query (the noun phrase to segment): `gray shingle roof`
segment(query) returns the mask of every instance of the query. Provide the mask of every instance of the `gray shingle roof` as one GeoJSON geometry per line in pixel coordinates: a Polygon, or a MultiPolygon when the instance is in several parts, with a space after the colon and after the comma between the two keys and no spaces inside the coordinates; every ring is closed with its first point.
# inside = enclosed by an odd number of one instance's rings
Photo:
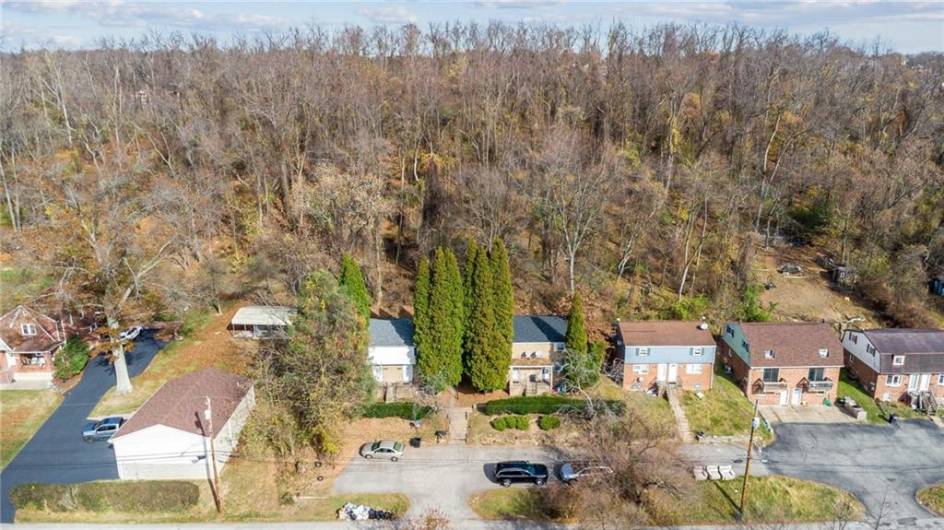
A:
{"type": "Polygon", "coordinates": [[[513,317],[514,335],[514,342],[519,343],[546,342],[553,342],[557,343],[564,342],[567,326],[567,320],[561,317],[549,315],[522,315],[513,317]]]}
{"type": "Polygon", "coordinates": [[[872,329],[863,332],[881,353],[895,353],[899,354],[912,353],[944,353],[944,331],[927,329],[872,329]]]}
{"type": "Polygon", "coordinates": [[[375,319],[371,318],[369,324],[370,346],[413,346],[413,335],[414,331],[412,319],[375,319]]]}

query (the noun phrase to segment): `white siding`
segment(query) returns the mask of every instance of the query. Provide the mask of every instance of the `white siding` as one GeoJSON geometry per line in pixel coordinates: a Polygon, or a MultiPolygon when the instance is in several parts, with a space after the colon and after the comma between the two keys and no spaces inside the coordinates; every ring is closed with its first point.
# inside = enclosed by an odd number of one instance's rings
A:
{"type": "Polygon", "coordinates": [[[376,365],[411,365],[415,364],[415,358],[414,347],[410,346],[373,346],[368,349],[368,363],[376,365]]]}
{"type": "MultiPolygon", "coordinates": [[[[208,439],[200,435],[161,425],[155,425],[112,440],[120,479],[129,480],[207,479],[210,475],[209,444],[208,439]]],[[[217,468],[221,472],[231,453],[236,449],[240,433],[255,403],[254,388],[250,390],[224,425],[216,428],[215,446],[217,459],[217,468]]]]}
{"type": "Polygon", "coordinates": [[[848,330],[843,334],[842,343],[844,349],[877,372],[880,372],[879,367],[879,354],[871,343],[866,335],[860,331],[852,330],[848,330]],[[867,350],[867,346],[873,346],[872,351],[876,353],[870,353],[867,350]],[[851,339],[854,335],[856,338],[856,343],[851,339]]]}

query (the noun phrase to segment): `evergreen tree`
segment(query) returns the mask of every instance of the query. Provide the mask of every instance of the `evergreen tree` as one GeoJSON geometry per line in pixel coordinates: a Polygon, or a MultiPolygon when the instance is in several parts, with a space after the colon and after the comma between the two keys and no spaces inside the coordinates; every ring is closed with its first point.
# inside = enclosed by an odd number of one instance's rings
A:
{"type": "Polygon", "coordinates": [[[459,383],[462,373],[462,362],[461,335],[459,327],[461,318],[461,305],[457,304],[460,298],[458,266],[451,252],[440,247],[436,251],[431,270],[431,280],[428,310],[428,328],[424,331],[423,348],[418,365],[423,382],[436,392],[459,383]]]}
{"type": "MultiPolygon", "coordinates": [[[[457,363],[457,368],[461,380],[462,361],[461,357],[463,344],[466,319],[464,286],[457,259],[451,249],[446,249],[446,278],[449,288],[451,302],[450,313],[455,321],[455,325],[456,333],[454,337],[455,345],[455,350],[450,350],[450,352],[458,352],[458,359],[449,358],[450,367],[453,363],[457,363]]],[[[458,380],[451,384],[458,384],[458,380]]]]}
{"type": "Polygon", "coordinates": [[[365,282],[363,273],[358,263],[351,257],[345,254],[342,258],[341,268],[338,283],[351,299],[355,307],[365,320],[369,320],[372,301],[365,282]]]}
{"type": "Polygon", "coordinates": [[[414,326],[414,345],[418,359],[418,364],[422,363],[422,358],[425,340],[429,327],[429,314],[430,282],[431,284],[429,259],[424,255],[420,260],[418,266],[414,290],[414,300],[413,304],[414,308],[413,320],[414,326]]]}
{"type": "Polygon", "coordinates": [[[463,280],[462,285],[464,301],[463,307],[464,313],[463,318],[464,322],[463,329],[463,347],[465,354],[464,360],[466,374],[470,372],[468,356],[471,350],[470,343],[470,327],[469,322],[476,307],[473,289],[473,280],[476,268],[476,260],[480,249],[475,240],[470,238],[467,245],[465,266],[463,272],[463,280]]]}
{"type": "Polygon", "coordinates": [[[489,256],[490,265],[492,270],[495,294],[494,299],[494,310],[497,328],[502,337],[504,342],[510,346],[513,341],[514,298],[508,253],[502,239],[496,238],[493,243],[492,249],[489,256]]]}
{"type": "Polygon", "coordinates": [[[566,348],[563,361],[562,377],[570,386],[578,388],[586,388],[593,385],[597,381],[605,352],[605,346],[601,343],[594,343],[592,347],[588,349],[588,339],[586,331],[582,304],[579,294],[575,294],[572,302],[565,339],[566,348]]]}
{"type": "Polygon", "coordinates": [[[588,339],[585,326],[585,321],[581,299],[578,293],[575,293],[573,297],[570,312],[568,318],[568,323],[565,338],[566,350],[579,353],[586,354],[588,350],[588,339]]]}
{"type": "Polygon", "coordinates": [[[503,338],[496,325],[494,310],[494,282],[486,253],[479,251],[476,257],[471,283],[473,307],[469,316],[467,334],[467,348],[468,374],[474,388],[480,391],[498,390],[506,386],[511,359],[510,343],[505,347],[503,338]]]}

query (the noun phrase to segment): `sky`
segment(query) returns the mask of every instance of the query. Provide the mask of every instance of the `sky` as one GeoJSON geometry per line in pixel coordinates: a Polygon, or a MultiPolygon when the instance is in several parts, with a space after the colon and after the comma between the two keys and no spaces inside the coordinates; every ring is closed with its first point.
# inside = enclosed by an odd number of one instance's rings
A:
{"type": "Polygon", "coordinates": [[[640,28],[667,22],[721,24],[734,23],[766,29],[785,29],[791,33],[810,34],[826,30],[853,45],[871,46],[878,39],[882,46],[899,52],[944,51],[944,1],[824,0],[769,1],[765,0],[655,1],[596,2],[571,0],[392,1],[386,2],[250,1],[69,0],[0,0],[0,50],[43,47],[73,49],[94,47],[102,37],[136,38],[150,31],[209,34],[223,41],[235,34],[248,35],[265,32],[278,33],[289,28],[317,24],[329,29],[353,25],[366,27],[414,23],[423,29],[427,24],[458,21],[536,23],[564,26],[594,24],[604,28],[616,20],[640,28]]]}

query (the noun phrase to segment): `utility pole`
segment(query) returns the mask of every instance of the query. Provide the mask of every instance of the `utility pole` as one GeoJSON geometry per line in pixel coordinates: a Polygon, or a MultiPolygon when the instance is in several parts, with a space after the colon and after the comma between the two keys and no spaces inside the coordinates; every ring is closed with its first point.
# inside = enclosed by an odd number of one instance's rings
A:
{"type": "Polygon", "coordinates": [[[208,395],[206,398],[206,408],[204,415],[208,425],[212,477],[211,480],[213,485],[212,489],[215,503],[218,513],[223,514],[223,509],[219,477],[216,459],[213,427],[212,420],[212,404],[208,395]]]}
{"type": "Polygon", "coordinates": [[[749,473],[752,456],[753,441],[755,429],[758,422],[757,420],[758,400],[755,400],[751,424],[749,443],[745,465],[745,469],[740,502],[739,511],[743,521],[746,499],[749,473]]]}

